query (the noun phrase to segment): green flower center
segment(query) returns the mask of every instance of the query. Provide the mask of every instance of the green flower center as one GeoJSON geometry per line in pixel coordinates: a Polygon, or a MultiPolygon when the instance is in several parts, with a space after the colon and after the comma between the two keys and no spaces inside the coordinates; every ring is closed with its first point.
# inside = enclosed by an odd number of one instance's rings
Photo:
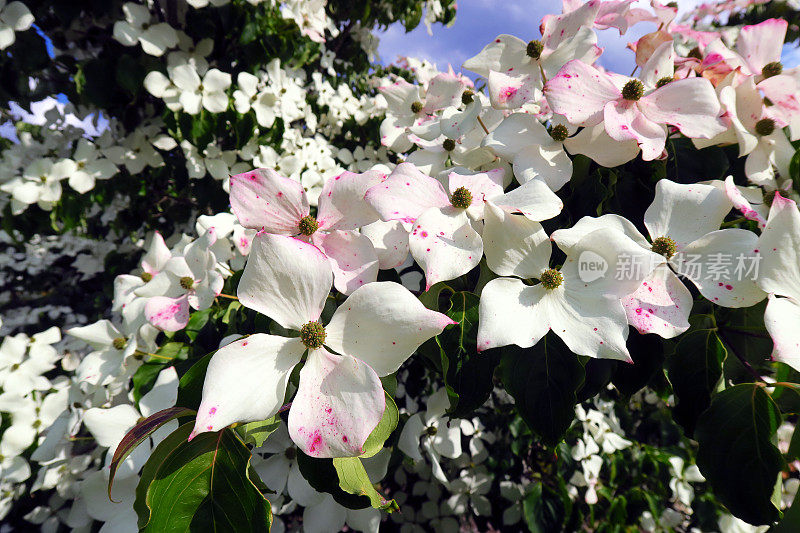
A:
{"type": "Polygon", "coordinates": [[[655,239],[652,244],[651,249],[652,251],[661,255],[668,259],[672,257],[676,252],[677,247],[675,241],[669,237],[663,236],[655,239]]]}
{"type": "Polygon", "coordinates": [[[180,278],[179,282],[181,287],[185,290],[191,290],[194,286],[194,279],[189,276],[185,276],[180,278]]]}
{"type": "Polygon", "coordinates": [[[637,101],[643,96],[644,90],[644,86],[641,81],[636,79],[632,79],[625,84],[622,90],[622,95],[624,99],[631,101],[637,101]]]}
{"type": "Polygon", "coordinates": [[[127,341],[124,337],[116,337],[112,342],[113,347],[118,350],[122,350],[125,348],[127,341]]]}
{"type": "Polygon", "coordinates": [[[464,209],[468,208],[471,204],[473,199],[472,193],[464,187],[459,187],[452,193],[451,202],[452,206],[457,208],[464,209]]]}
{"type": "Polygon", "coordinates": [[[429,436],[433,436],[437,434],[438,430],[435,426],[428,426],[425,430],[425,434],[429,436]]]}
{"type": "Polygon", "coordinates": [[[551,268],[546,270],[541,274],[540,279],[541,284],[547,289],[550,290],[556,289],[558,287],[563,283],[563,277],[562,273],[555,269],[551,268]]]}
{"type": "Polygon", "coordinates": [[[314,349],[320,348],[323,344],[326,337],[326,333],[324,328],[320,322],[309,322],[301,327],[300,332],[300,338],[302,342],[307,348],[314,349]]]}
{"type": "Polygon", "coordinates": [[[542,42],[538,40],[531,40],[527,45],[526,52],[528,56],[532,58],[538,60],[541,56],[542,51],[543,53],[544,46],[542,42]]]}
{"type": "Polygon", "coordinates": [[[454,150],[456,146],[456,142],[452,139],[447,138],[443,142],[443,147],[446,151],[450,152],[454,150]]]}
{"type": "Polygon", "coordinates": [[[416,114],[422,111],[423,107],[423,104],[419,101],[415,101],[411,104],[410,108],[412,112],[416,114]]]}
{"type": "Polygon", "coordinates": [[[767,136],[771,134],[775,131],[776,125],[774,120],[770,118],[764,118],[755,123],[755,129],[756,133],[762,136],[767,136]]]}
{"type": "Polygon", "coordinates": [[[783,70],[783,66],[781,62],[772,62],[765,65],[762,70],[762,74],[765,78],[769,78],[778,75],[782,74],[783,70]]]}
{"type": "Polygon", "coordinates": [[[562,124],[559,124],[552,127],[549,132],[550,136],[554,140],[558,142],[562,142],[568,137],[569,133],[567,127],[562,124]]]}
{"type": "Polygon", "coordinates": [[[673,77],[667,76],[660,78],[656,83],[656,88],[660,88],[674,81],[673,77]]]}
{"type": "Polygon", "coordinates": [[[314,216],[309,215],[299,220],[299,231],[302,235],[309,236],[316,232],[319,226],[314,216]]]}
{"type": "Polygon", "coordinates": [[[153,276],[153,275],[147,272],[143,272],[140,274],[140,278],[145,282],[148,282],[152,280],[153,276]]]}

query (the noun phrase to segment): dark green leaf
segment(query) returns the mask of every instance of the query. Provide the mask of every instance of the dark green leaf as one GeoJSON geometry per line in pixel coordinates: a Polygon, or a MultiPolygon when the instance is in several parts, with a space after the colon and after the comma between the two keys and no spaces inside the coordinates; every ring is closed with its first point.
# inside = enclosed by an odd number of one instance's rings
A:
{"type": "Polygon", "coordinates": [[[251,456],[246,446],[229,429],[197,435],[191,442],[187,441],[194,422],[183,425],[159,444],[144,467],[137,490],[135,506],[141,530],[148,532],[218,531],[254,532],[269,531],[272,519],[270,505],[259,488],[262,484],[260,480],[251,478],[253,471],[249,467],[251,456]]]}
{"type": "Polygon", "coordinates": [[[714,397],[709,408],[698,419],[695,431],[695,437],[699,444],[697,464],[718,498],[734,515],[754,525],[774,523],[778,516],[778,510],[770,500],[777,477],[784,464],[781,454],[772,441],[781,420],[779,409],[762,387],[756,384],[740,384],[721,392],[714,397]]]}
{"type": "Polygon", "coordinates": [[[512,346],[503,349],[501,365],[503,383],[508,391],[515,399],[516,409],[533,431],[541,436],[545,444],[552,446],[560,442],[574,417],[574,408],[577,401],[576,392],[584,380],[584,369],[577,357],[563,343],[556,335],[551,332],[534,347],[525,349],[512,346]]]}
{"type": "Polygon", "coordinates": [[[179,383],[178,396],[176,405],[182,406],[194,409],[198,409],[201,401],[204,381],[207,368],[213,353],[206,355],[192,365],[181,377],[179,383]]]}
{"type": "Polygon", "coordinates": [[[711,396],[718,384],[722,374],[722,365],[727,355],[727,351],[717,335],[716,331],[708,328],[688,332],[682,336],[675,347],[675,351],[667,360],[666,368],[677,402],[673,410],[673,417],[684,429],[688,436],[692,436],[698,417],[711,403],[711,396]]]}
{"type": "Polygon", "coordinates": [[[478,354],[476,342],[478,322],[479,297],[469,292],[459,292],[451,295],[449,308],[445,314],[459,323],[447,328],[435,339],[440,349],[441,367],[445,384],[451,405],[451,415],[458,417],[466,416],[485,403],[493,389],[493,379],[494,371],[500,360],[500,350],[489,350],[478,354]]]}
{"type": "Polygon", "coordinates": [[[621,394],[628,397],[639,391],[653,380],[657,379],[662,371],[662,366],[664,358],[663,341],[659,336],[651,334],[643,335],[633,331],[628,338],[627,345],[634,364],[628,364],[622,363],[617,365],[612,381],[621,394]]]}

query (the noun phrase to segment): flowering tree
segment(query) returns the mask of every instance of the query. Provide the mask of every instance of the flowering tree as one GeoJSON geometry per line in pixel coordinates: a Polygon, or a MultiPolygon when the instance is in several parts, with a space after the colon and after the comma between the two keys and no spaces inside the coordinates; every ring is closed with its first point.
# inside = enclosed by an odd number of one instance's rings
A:
{"type": "Polygon", "coordinates": [[[0,189],[6,256],[2,282],[13,297],[0,302],[8,333],[0,345],[0,513],[12,527],[111,531],[191,529],[244,531],[435,530],[756,530],[756,525],[797,530],[798,445],[794,438],[800,380],[800,219],[799,202],[800,76],[781,60],[791,27],[754,1],[706,5],[679,21],[674,4],[564,0],[561,13],[544,16],[538,35],[496,37],[457,71],[406,58],[389,67],[377,66],[375,29],[398,21],[407,28],[453,21],[456,4],[440,0],[386,2],[175,0],[73,6],[25,0],[1,5],[0,18],[5,115],[10,118],[0,189]],[[596,34],[647,25],[656,29],[630,44],[631,76],[605,70],[596,34]],[[736,13],[721,27],[718,14],[736,13]]]}

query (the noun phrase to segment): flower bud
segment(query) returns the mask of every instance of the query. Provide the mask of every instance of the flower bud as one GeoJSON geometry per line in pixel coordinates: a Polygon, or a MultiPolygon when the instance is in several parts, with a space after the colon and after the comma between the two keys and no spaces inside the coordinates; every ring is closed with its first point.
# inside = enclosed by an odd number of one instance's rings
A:
{"type": "Polygon", "coordinates": [[[471,205],[473,198],[472,194],[469,190],[464,187],[459,187],[452,193],[451,202],[452,206],[457,208],[466,209],[471,205]]]}
{"type": "Polygon", "coordinates": [[[673,77],[667,76],[660,78],[656,83],[656,88],[660,88],[674,81],[673,77]]]}
{"type": "Polygon", "coordinates": [[[637,101],[643,96],[644,90],[644,86],[641,81],[636,79],[632,79],[625,84],[622,90],[622,95],[624,99],[631,101],[637,101]]]}
{"type": "Polygon", "coordinates": [[[652,244],[651,249],[652,251],[661,255],[668,259],[672,257],[676,252],[677,245],[674,240],[666,236],[662,236],[655,239],[652,244]]]}
{"type": "Polygon", "coordinates": [[[770,118],[764,118],[756,122],[755,126],[755,130],[758,135],[762,136],[766,136],[770,135],[775,131],[776,125],[774,120],[770,118]]]}
{"type": "Polygon", "coordinates": [[[559,124],[552,127],[549,132],[550,136],[554,140],[558,142],[562,142],[568,137],[569,133],[567,127],[562,124],[559,124]]]}
{"type": "Polygon", "coordinates": [[[320,322],[309,322],[301,327],[300,332],[300,338],[302,342],[307,348],[314,349],[320,348],[323,344],[326,337],[326,333],[324,328],[320,322]]]}
{"type": "Polygon", "coordinates": [[[299,220],[299,231],[302,235],[309,236],[316,232],[319,226],[314,216],[309,215],[299,220]]]}
{"type": "Polygon", "coordinates": [[[781,62],[772,62],[765,65],[762,70],[762,74],[764,78],[769,78],[778,75],[782,74],[783,70],[783,66],[781,62]]]}
{"type": "Polygon", "coordinates": [[[563,282],[563,274],[555,269],[551,268],[544,271],[540,276],[540,282],[546,289],[551,290],[555,289],[560,286],[563,282]]]}
{"type": "Polygon", "coordinates": [[[533,40],[528,43],[526,50],[527,55],[532,58],[538,60],[541,56],[544,46],[542,42],[538,40],[533,40]]]}

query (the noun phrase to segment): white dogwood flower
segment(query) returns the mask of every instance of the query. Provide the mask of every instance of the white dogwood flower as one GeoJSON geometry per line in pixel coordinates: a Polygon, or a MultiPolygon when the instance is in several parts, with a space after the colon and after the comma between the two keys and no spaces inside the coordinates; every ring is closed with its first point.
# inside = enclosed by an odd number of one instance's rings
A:
{"type": "Polygon", "coordinates": [[[152,24],[152,15],[146,6],[127,1],[122,7],[125,17],[125,21],[117,21],[114,25],[113,34],[115,39],[125,46],[134,46],[140,42],[144,52],[154,56],[162,56],[167,49],[175,47],[178,43],[178,35],[175,29],[165,22],[152,24]]]}
{"type": "Polygon", "coordinates": [[[276,414],[283,403],[290,374],[307,349],[308,355],[300,374],[299,386],[289,412],[288,425],[291,438],[306,454],[316,457],[340,457],[361,455],[365,441],[382,417],[385,407],[384,390],[378,377],[393,373],[422,342],[439,333],[453,321],[445,315],[427,309],[409,291],[398,284],[389,282],[369,283],[357,289],[342,303],[326,327],[319,320],[334,280],[329,260],[316,246],[293,237],[262,232],[255,237],[248,261],[238,287],[240,304],[269,316],[284,328],[300,332],[300,336],[291,338],[259,333],[231,343],[218,350],[209,363],[202,398],[192,436],[207,431],[217,431],[232,423],[264,420],[276,414]]]}

